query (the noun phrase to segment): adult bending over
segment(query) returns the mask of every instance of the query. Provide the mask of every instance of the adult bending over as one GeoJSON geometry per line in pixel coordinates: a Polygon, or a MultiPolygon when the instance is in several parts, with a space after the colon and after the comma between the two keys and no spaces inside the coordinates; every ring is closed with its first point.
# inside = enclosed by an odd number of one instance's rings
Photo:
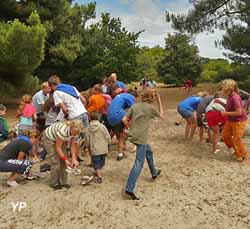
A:
{"type": "Polygon", "coordinates": [[[70,120],[72,121],[60,122],[56,122],[46,129],[43,135],[42,140],[49,159],[49,162],[51,166],[50,183],[50,187],[55,189],[60,189],[63,187],[68,188],[71,186],[67,182],[67,175],[66,168],[69,167],[79,166],[79,162],[77,160],[77,141],[81,132],[84,130],[83,124],[81,120],[70,120]],[[70,143],[70,149],[72,158],[72,162],[69,161],[67,157],[66,146],[69,141],[70,143]]]}

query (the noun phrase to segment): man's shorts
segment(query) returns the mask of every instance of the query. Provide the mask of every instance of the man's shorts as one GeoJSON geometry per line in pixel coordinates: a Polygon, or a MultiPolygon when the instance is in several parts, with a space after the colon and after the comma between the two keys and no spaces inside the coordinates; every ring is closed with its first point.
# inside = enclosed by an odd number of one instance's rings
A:
{"type": "Polygon", "coordinates": [[[192,111],[183,109],[178,106],[178,109],[177,110],[180,115],[185,119],[187,118],[191,118],[193,116],[193,112],[192,111]]]}

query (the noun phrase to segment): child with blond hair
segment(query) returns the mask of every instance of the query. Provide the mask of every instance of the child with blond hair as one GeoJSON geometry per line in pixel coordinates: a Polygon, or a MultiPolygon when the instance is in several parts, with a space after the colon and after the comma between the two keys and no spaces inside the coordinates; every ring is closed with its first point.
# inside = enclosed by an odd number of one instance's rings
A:
{"type": "Polygon", "coordinates": [[[22,96],[22,100],[17,111],[16,116],[17,117],[19,118],[18,133],[19,134],[26,130],[24,129],[28,129],[32,130],[34,126],[33,124],[35,119],[36,119],[36,109],[34,105],[32,105],[32,96],[27,94],[26,94],[22,96]]]}
{"type": "Polygon", "coordinates": [[[132,169],[129,175],[124,194],[129,198],[133,200],[138,200],[139,198],[135,195],[134,191],[137,180],[139,177],[144,164],[146,158],[151,173],[152,179],[156,179],[160,174],[161,170],[155,168],[153,157],[153,153],[151,147],[148,143],[148,136],[149,125],[152,118],[159,117],[163,118],[163,110],[159,92],[157,95],[157,100],[160,112],[160,113],[155,109],[151,103],[155,101],[153,94],[149,90],[145,89],[141,96],[141,102],[138,102],[138,99],[136,99],[136,103],[130,108],[124,117],[123,120],[125,126],[129,126],[129,131],[128,138],[132,143],[136,145],[136,156],[134,164],[132,169]]]}

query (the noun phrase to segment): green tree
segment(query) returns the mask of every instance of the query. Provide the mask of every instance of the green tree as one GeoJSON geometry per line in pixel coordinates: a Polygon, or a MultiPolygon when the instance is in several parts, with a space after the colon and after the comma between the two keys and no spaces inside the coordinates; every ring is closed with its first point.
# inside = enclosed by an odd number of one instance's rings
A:
{"type": "Polygon", "coordinates": [[[196,83],[200,75],[201,71],[201,65],[200,58],[198,54],[198,47],[191,43],[190,37],[184,34],[175,33],[174,35],[169,34],[165,40],[166,44],[165,50],[165,54],[163,59],[160,63],[158,67],[158,72],[159,76],[163,79],[165,83],[170,84],[178,85],[183,84],[183,82],[189,79],[196,83]]]}
{"type": "Polygon", "coordinates": [[[136,71],[137,67],[136,57],[139,51],[139,48],[137,44],[137,40],[140,33],[129,33],[121,24],[121,20],[118,18],[111,18],[109,14],[102,14],[101,19],[98,23],[92,25],[83,31],[81,37],[81,54],[73,64],[71,69],[67,69],[67,79],[74,79],[80,89],[85,89],[102,80],[104,76],[108,76],[111,72],[117,72],[119,79],[125,82],[129,82],[137,77],[136,71]]]}
{"type": "Polygon", "coordinates": [[[37,13],[32,13],[26,22],[30,25],[23,24],[17,19],[10,23],[0,23],[0,56],[1,54],[0,63],[0,79],[6,83],[0,83],[3,85],[2,92],[4,94],[6,86],[9,82],[14,88],[17,87],[32,91],[35,90],[38,82],[38,80],[32,76],[32,72],[36,69],[43,59],[44,57],[44,48],[46,33],[45,27],[41,24],[39,16],[37,13]]]}
{"type": "Polygon", "coordinates": [[[233,68],[229,61],[224,59],[214,59],[216,60],[211,60],[203,65],[202,68],[201,78],[200,81],[205,82],[219,82],[224,79],[227,78],[231,78],[231,77],[233,74],[233,68]]]}
{"type": "Polygon", "coordinates": [[[216,29],[226,30],[226,33],[223,37],[221,42],[217,43],[222,45],[226,49],[230,52],[226,54],[224,54],[234,61],[245,63],[250,63],[250,30],[249,26],[250,20],[250,0],[193,0],[191,1],[193,8],[186,14],[172,14],[167,11],[167,22],[171,21],[173,28],[179,31],[183,32],[187,32],[191,34],[197,34],[204,31],[209,31],[213,32],[215,28],[216,29]]]}
{"type": "Polygon", "coordinates": [[[138,64],[137,71],[138,79],[140,79],[143,77],[147,77],[145,78],[158,81],[160,80],[160,78],[157,71],[157,67],[159,63],[163,60],[164,54],[165,53],[164,49],[159,46],[156,46],[152,48],[144,47],[140,48],[140,51],[138,55],[137,56],[137,66],[138,64]]]}
{"type": "Polygon", "coordinates": [[[98,82],[106,75],[114,71],[118,73],[119,79],[128,82],[136,77],[136,72],[137,66],[136,57],[139,51],[137,40],[140,33],[130,33],[122,26],[120,18],[111,18],[109,14],[102,14],[102,18],[98,23],[88,26],[88,20],[94,18],[96,14],[95,9],[97,4],[91,3],[84,5],[79,5],[70,0],[22,0],[16,1],[10,0],[0,1],[0,20],[6,22],[12,21],[16,18],[27,25],[27,18],[30,12],[37,11],[46,30],[47,34],[45,45],[44,59],[34,72],[41,80],[45,80],[52,74],[59,74],[64,82],[75,84],[81,89],[85,89],[98,82]]]}

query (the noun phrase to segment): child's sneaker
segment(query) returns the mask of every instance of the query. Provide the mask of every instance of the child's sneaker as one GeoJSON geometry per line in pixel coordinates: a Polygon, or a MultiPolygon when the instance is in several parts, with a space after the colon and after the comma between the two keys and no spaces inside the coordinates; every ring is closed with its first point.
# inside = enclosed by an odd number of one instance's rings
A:
{"type": "Polygon", "coordinates": [[[216,154],[220,152],[222,150],[218,149],[217,149],[212,153],[216,154]]]}
{"type": "Polygon", "coordinates": [[[153,176],[152,175],[152,179],[154,179],[154,180],[161,174],[161,170],[159,169],[158,168],[157,174],[153,176]]]}
{"type": "Polygon", "coordinates": [[[123,159],[128,158],[126,157],[128,156],[123,153],[119,153],[117,156],[117,161],[119,161],[123,159]]]}
{"type": "Polygon", "coordinates": [[[15,181],[7,180],[7,185],[11,187],[15,187],[14,188],[19,186],[19,184],[15,181]]]}
{"type": "Polygon", "coordinates": [[[135,193],[127,191],[126,190],[123,194],[127,199],[136,200],[140,200],[135,194],[135,193]]]}
{"type": "Polygon", "coordinates": [[[96,183],[101,184],[103,181],[104,180],[100,177],[96,177],[95,180],[96,183]]]}

